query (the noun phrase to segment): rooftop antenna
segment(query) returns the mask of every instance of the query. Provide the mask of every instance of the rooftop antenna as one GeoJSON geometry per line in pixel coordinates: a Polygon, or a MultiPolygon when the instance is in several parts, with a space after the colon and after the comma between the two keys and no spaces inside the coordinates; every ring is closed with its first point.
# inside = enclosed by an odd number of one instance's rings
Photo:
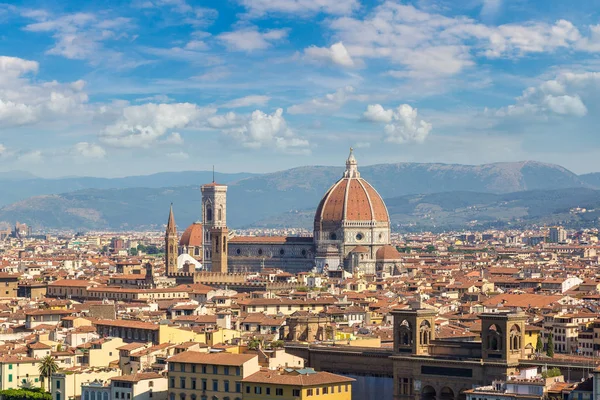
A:
{"type": "Polygon", "coordinates": [[[215,183],[215,169],[213,164],[213,172],[212,170],[213,174],[213,177],[212,182],[215,183]]]}

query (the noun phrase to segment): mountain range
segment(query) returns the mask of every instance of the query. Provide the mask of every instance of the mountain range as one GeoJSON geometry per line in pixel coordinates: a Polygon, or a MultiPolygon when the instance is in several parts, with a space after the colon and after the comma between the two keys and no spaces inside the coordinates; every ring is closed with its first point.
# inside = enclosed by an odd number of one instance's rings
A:
{"type": "MultiPolygon", "coordinates": [[[[462,227],[511,226],[561,222],[576,224],[594,224],[593,213],[579,214],[569,213],[569,209],[576,207],[595,208],[600,195],[600,173],[578,175],[560,166],[532,161],[476,165],[406,163],[360,166],[361,175],[375,187],[386,201],[393,224],[397,229],[457,229],[462,227]]],[[[173,203],[180,230],[200,217],[200,185],[214,179],[211,171],[184,171],[118,178],[73,177],[57,179],[44,179],[21,174],[0,174],[0,183],[4,189],[0,193],[0,221],[12,224],[16,221],[28,223],[35,229],[65,229],[74,230],[111,229],[115,230],[162,229],[166,221],[169,204],[173,203]]],[[[314,210],[325,191],[343,174],[343,167],[307,166],[266,174],[215,174],[215,181],[228,184],[228,223],[232,228],[255,227],[311,227],[314,210]]]]}

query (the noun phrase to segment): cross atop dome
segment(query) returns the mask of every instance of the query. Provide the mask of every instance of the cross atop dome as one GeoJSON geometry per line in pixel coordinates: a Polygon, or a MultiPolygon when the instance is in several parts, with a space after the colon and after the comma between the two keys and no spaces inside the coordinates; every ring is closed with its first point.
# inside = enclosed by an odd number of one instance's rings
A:
{"type": "Polygon", "coordinates": [[[351,146],[350,149],[350,153],[346,162],[346,169],[344,174],[344,178],[358,178],[360,177],[360,173],[358,172],[357,163],[356,159],[355,159],[353,151],[354,150],[351,146]]]}

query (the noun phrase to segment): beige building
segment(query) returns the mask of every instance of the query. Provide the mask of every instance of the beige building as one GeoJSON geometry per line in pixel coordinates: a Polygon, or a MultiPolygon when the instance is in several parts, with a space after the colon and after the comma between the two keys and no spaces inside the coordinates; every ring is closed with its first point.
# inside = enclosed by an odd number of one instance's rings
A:
{"type": "Polygon", "coordinates": [[[167,379],[161,375],[154,372],[145,372],[111,378],[111,400],[166,400],[168,388],[167,379]]]}
{"type": "Polygon", "coordinates": [[[30,384],[34,386],[41,386],[41,381],[40,377],[38,360],[33,358],[13,355],[5,355],[0,358],[0,390],[12,389],[16,389],[25,384],[30,384]]]}
{"type": "Polygon", "coordinates": [[[168,358],[169,400],[214,399],[212,398],[222,399],[226,397],[242,399],[242,379],[247,377],[259,371],[260,368],[257,355],[245,354],[215,353],[203,353],[191,351],[186,351],[168,358]]]}
{"type": "MultiPolygon", "coordinates": [[[[51,378],[51,391],[53,400],[73,400],[81,397],[82,391],[82,383],[97,380],[103,381],[116,376],[119,376],[121,372],[117,369],[95,369],[75,370],[71,370],[66,373],[64,372],[54,373],[51,378]]],[[[101,398],[96,399],[101,400],[101,398]]]]}

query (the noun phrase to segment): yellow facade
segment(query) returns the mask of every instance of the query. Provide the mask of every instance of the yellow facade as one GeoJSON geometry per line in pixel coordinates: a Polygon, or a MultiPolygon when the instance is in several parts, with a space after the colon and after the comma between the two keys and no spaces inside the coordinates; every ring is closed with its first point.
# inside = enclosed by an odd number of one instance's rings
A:
{"type": "Polygon", "coordinates": [[[158,343],[177,343],[175,344],[193,341],[196,342],[206,343],[206,333],[197,333],[189,329],[183,329],[183,328],[165,325],[159,325],[159,338],[158,343]]]}
{"type": "Polygon", "coordinates": [[[15,356],[5,356],[0,361],[0,390],[13,389],[17,389],[26,384],[30,384],[37,387],[41,387],[41,380],[39,372],[39,365],[38,360],[26,357],[19,358],[15,356]]]}
{"type": "Polygon", "coordinates": [[[243,400],[269,400],[273,399],[290,400],[306,399],[309,400],[351,400],[351,384],[306,387],[298,386],[277,385],[263,384],[244,384],[243,395],[243,400]],[[255,392],[260,391],[260,393],[255,392]]]}

